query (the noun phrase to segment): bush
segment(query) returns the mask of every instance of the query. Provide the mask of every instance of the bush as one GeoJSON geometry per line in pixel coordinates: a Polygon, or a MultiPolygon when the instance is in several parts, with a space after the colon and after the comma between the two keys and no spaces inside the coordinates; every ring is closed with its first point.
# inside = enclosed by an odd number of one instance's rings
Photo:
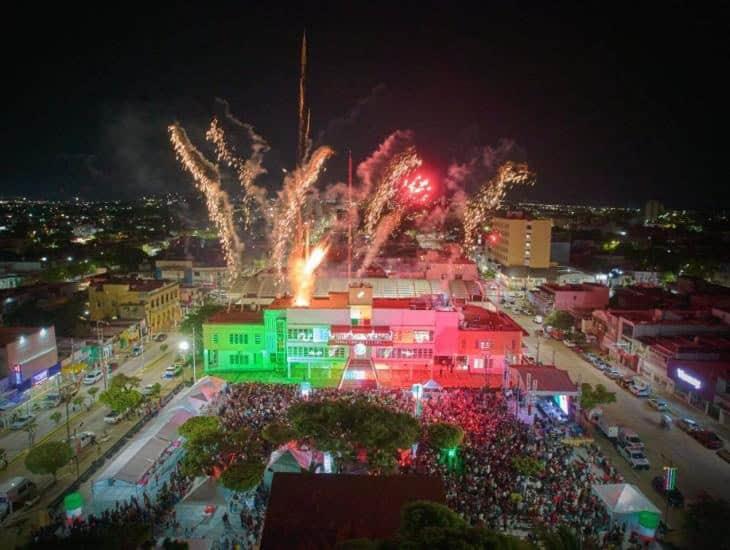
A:
{"type": "Polygon", "coordinates": [[[221,476],[220,480],[223,486],[234,491],[241,492],[246,492],[256,487],[262,481],[265,465],[259,462],[250,461],[235,464],[226,469],[221,476]]]}
{"type": "Polygon", "coordinates": [[[460,446],[464,438],[464,430],[458,425],[447,423],[435,423],[428,426],[427,431],[429,440],[432,446],[441,449],[452,449],[460,446]]]}

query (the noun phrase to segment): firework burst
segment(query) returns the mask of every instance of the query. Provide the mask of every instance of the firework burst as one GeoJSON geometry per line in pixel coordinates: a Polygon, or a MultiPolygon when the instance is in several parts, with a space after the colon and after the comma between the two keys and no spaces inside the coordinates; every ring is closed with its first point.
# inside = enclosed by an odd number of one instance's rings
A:
{"type": "Polygon", "coordinates": [[[489,215],[499,207],[507,191],[515,185],[533,185],[535,181],[535,175],[529,169],[526,163],[507,161],[499,167],[496,175],[491,179],[477,192],[476,196],[468,201],[464,214],[464,243],[467,248],[473,246],[480,227],[487,222],[489,215]]]}

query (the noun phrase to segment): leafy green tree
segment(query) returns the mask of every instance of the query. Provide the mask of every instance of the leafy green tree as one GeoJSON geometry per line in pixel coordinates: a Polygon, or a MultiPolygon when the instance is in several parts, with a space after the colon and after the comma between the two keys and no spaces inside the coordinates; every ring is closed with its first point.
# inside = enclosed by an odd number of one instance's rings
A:
{"type": "Polygon", "coordinates": [[[435,447],[439,449],[452,449],[460,446],[464,438],[464,430],[458,425],[447,423],[435,423],[429,425],[427,429],[428,437],[429,442],[435,447]]]}
{"type": "Polygon", "coordinates": [[[295,430],[289,426],[283,423],[273,422],[264,426],[261,436],[264,440],[277,447],[296,438],[295,430]]]}
{"type": "Polygon", "coordinates": [[[337,400],[327,400],[319,402],[300,402],[289,408],[288,417],[298,440],[310,440],[318,449],[335,452],[341,459],[355,460],[362,451],[367,455],[367,461],[373,470],[384,471],[394,467],[396,450],[409,448],[419,435],[420,429],[418,421],[410,415],[393,411],[387,408],[371,404],[361,398],[352,402],[337,400]]]}
{"type": "Polygon", "coordinates": [[[691,548],[707,548],[730,549],[730,532],[727,528],[730,523],[730,503],[726,500],[713,498],[705,496],[689,504],[686,512],[684,524],[691,548]]]}
{"type": "Polygon", "coordinates": [[[126,375],[122,373],[117,373],[111,380],[110,387],[121,390],[125,391],[129,391],[140,386],[142,380],[138,377],[126,375]]]}
{"type": "Polygon", "coordinates": [[[223,486],[229,489],[240,492],[245,492],[255,488],[262,480],[265,467],[264,463],[253,461],[238,463],[234,464],[226,469],[221,476],[220,480],[223,486]]]}
{"type": "Polygon", "coordinates": [[[162,387],[160,383],[157,383],[153,384],[149,391],[147,396],[150,400],[155,399],[161,400],[161,391],[162,387]]]}
{"type": "Polygon", "coordinates": [[[53,476],[55,483],[57,471],[68,463],[73,456],[73,452],[69,444],[64,441],[47,441],[30,450],[28,454],[25,458],[25,466],[30,472],[38,475],[49,474],[53,476]]]}
{"type": "Polygon", "coordinates": [[[144,399],[141,393],[133,389],[126,391],[111,386],[109,389],[101,393],[99,397],[99,401],[107,405],[115,412],[122,413],[136,409],[144,399]]]}
{"type": "Polygon", "coordinates": [[[220,429],[220,422],[217,417],[209,416],[196,416],[190,418],[180,426],[178,433],[190,441],[193,441],[202,436],[212,433],[217,433],[220,429]]]}
{"type": "Polygon", "coordinates": [[[55,425],[59,424],[61,420],[63,415],[60,411],[56,411],[50,415],[51,420],[53,421],[55,425]]]}
{"type": "Polygon", "coordinates": [[[544,322],[545,324],[561,330],[567,330],[571,329],[574,325],[574,320],[572,316],[568,312],[555,310],[548,315],[544,322]]]}
{"type": "Polygon", "coordinates": [[[191,336],[194,331],[196,340],[195,345],[195,349],[200,356],[204,348],[202,339],[203,335],[202,326],[205,321],[214,314],[224,309],[223,306],[215,304],[205,304],[188,315],[180,324],[179,332],[191,336]]]}
{"type": "Polygon", "coordinates": [[[582,408],[587,411],[601,404],[608,404],[616,402],[616,396],[615,392],[609,392],[603,384],[598,384],[594,387],[588,383],[583,383],[581,386],[580,404],[582,408]]]}
{"type": "Polygon", "coordinates": [[[99,388],[95,386],[88,389],[87,392],[91,398],[93,404],[94,400],[95,402],[95,397],[98,392],[99,392],[99,388]]]}
{"type": "Polygon", "coordinates": [[[182,472],[190,476],[207,475],[211,472],[214,466],[221,464],[222,458],[222,454],[226,446],[226,434],[219,430],[201,430],[185,442],[185,455],[182,461],[182,472]]]}
{"type": "Polygon", "coordinates": [[[514,457],[512,460],[512,466],[519,474],[530,477],[533,477],[543,471],[545,467],[544,463],[530,456],[523,456],[521,457],[514,457]]]}
{"type": "Polygon", "coordinates": [[[85,400],[83,396],[77,396],[73,398],[72,403],[76,408],[80,408],[83,404],[85,400]]]}

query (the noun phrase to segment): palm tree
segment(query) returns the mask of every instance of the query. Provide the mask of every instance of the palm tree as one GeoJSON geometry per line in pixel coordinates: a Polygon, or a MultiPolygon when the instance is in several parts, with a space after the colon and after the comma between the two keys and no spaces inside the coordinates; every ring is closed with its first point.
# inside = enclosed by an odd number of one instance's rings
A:
{"type": "Polygon", "coordinates": [[[22,429],[28,434],[29,442],[29,447],[32,447],[34,442],[35,436],[36,430],[37,432],[38,426],[36,421],[34,418],[24,425],[22,429]]]}

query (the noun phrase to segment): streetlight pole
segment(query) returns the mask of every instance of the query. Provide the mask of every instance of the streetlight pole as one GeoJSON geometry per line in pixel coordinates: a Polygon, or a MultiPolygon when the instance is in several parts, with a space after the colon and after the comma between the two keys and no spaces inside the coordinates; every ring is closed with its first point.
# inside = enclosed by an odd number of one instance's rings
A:
{"type": "Polygon", "coordinates": [[[97,334],[99,353],[99,359],[101,366],[103,376],[104,386],[105,391],[108,389],[107,380],[107,367],[104,360],[104,354],[102,338],[102,331],[100,325],[101,321],[97,319],[96,323],[97,327],[97,334]]]}
{"type": "Polygon", "coordinates": [[[194,385],[197,381],[196,366],[196,330],[194,325],[192,328],[192,347],[193,355],[192,359],[193,375],[193,381],[194,385]]]}

